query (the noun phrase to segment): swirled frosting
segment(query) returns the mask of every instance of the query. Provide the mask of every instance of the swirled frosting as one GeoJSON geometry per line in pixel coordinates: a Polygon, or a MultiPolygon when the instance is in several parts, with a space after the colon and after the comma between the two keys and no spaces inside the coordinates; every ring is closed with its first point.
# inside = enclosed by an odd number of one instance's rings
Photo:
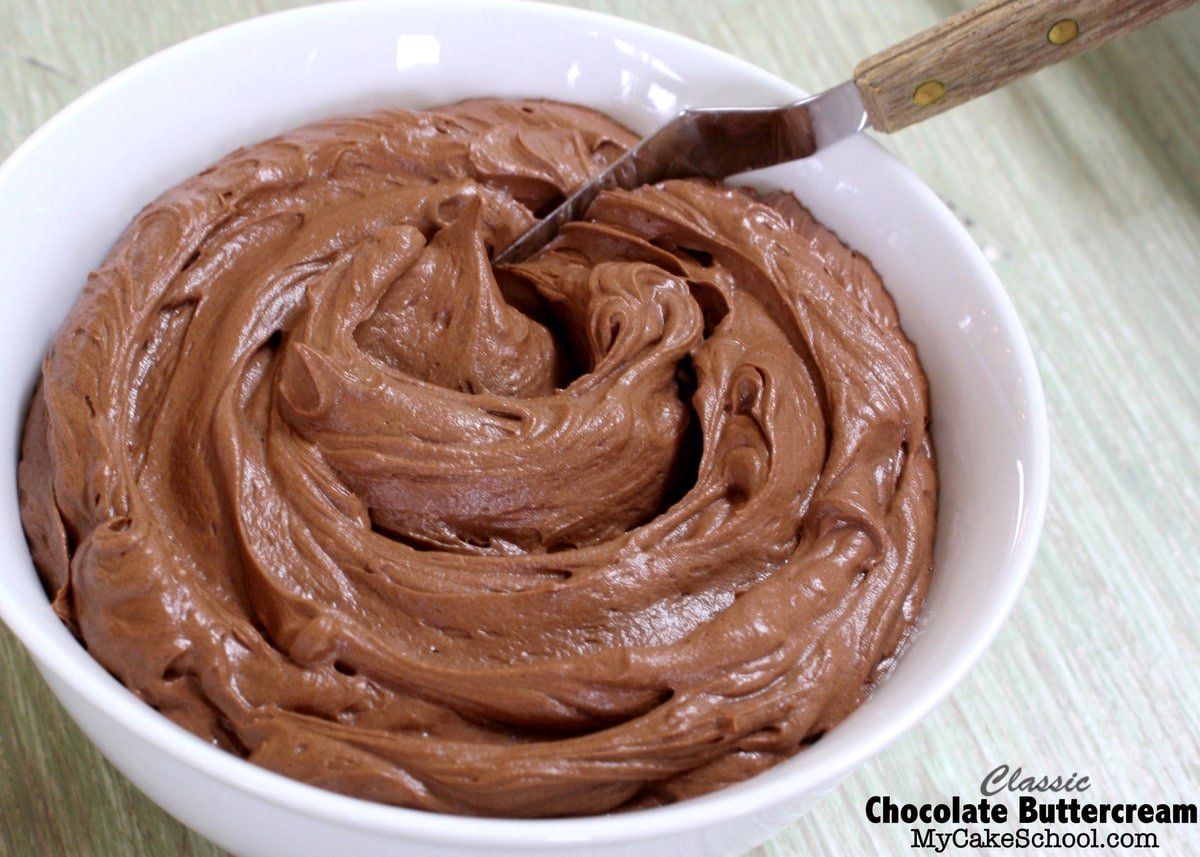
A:
{"type": "Polygon", "coordinates": [[[427,112],[392,111],[310,125],[238,152],[164,194],[139,214],[89,281],[49,352],[27,423],[19,475],[22,515],[34,558],[58,612],[102,665],[163,715],[228,751],[306,782],[377,801],[454,813],[519,816],[586,814],[666,803],[743,779],[795,753],[854,710],[889,667],[920,608],[931,566],[937,496],[925,378],[875,271],[785,194],[766,197],[704,181],[675,181],[599,197],[585,218],[524,264],[493,270],[490,257],[634,140],[603,115],[561,103],[479,100],[427,112]]]}

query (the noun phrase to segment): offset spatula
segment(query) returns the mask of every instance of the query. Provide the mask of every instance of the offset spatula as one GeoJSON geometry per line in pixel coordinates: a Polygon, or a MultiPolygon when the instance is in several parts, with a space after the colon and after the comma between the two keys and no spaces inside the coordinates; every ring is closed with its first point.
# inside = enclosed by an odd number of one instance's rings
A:
{"type": "Polygon", "coordinates": [[[852,80],[790,105],[768,108],[696,108],[685,110],[626,153],[511,244],[494,260],[498,264],[520,262],[555,237],[562,224],[580,218],[598,194],[613,187],[627,189],[671,178],[698,177],[720,179],[742,172],[804,158],[868,126],[888,133],[922,120],[1080,52],[1099,45],[1169,13],[1194,4],[1198,0],[989,0],[858,64],[852,80]]]}

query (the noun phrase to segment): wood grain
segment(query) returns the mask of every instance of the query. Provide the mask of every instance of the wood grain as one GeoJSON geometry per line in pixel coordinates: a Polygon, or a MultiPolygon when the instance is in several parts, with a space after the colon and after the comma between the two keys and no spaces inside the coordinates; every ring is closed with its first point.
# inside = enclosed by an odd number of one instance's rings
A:
{"type": "MultiPolygon", "coordinates": [[[[1200,144],[1200,11],[1192,9],[882,141],[947,201],[994,264],[1027,327],[1045,383],[1052,425],[1054,472],[1045,534],[1031,578],[1013,615],[989,652],[954,694],[916,729],[850,777],[814,811],[753,853],[757,856],[912,854],[906,828],[867,824],[862,807],[873,793],[919,803],[976,794],[982,774],[1002,761],[1040,772],[1088,773],[1097,800],[1200,800],[1200,380],[1200,144]]],[[[0,855],[7,857],[219,857],[220,851],[173,821],[106,764],[64,715],[13,636],[0,627],[0,855]]],[[[157,49],[224,23],[296,4],[287,0],[162,0],[150,7],[136,0],[0,0],[0,156],[9,151],[57,110],[90,86],[157,49]]],[[[872,0],[591,0],[575,3],[664,27],[732,52],[814,91],[846,79],[855,61],[964,9],[962,0],[879,3],[872,0]]],[[[1200,830],[1160,827],[1158,855],[1200,855],[1200,830]]]]}
{"type": "Polygon", "coordinates": [[[889,133],[933,116],[1029,74],[1100,45],[1173,12],[1194,4],[1197,0],[987,0],[860,62],[853,72],[873,129],[889,133]]]}

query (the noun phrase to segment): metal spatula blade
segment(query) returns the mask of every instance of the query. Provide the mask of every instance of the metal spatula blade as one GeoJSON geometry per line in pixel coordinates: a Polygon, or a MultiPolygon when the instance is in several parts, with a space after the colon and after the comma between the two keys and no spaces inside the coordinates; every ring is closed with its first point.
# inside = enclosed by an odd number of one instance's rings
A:
{"type": "Polygon", "coordinates": [[[628,189],[672,178],[699,177],[722,179],[740,173],[807,157],[822,148],[859,131],[867,126],[867,115],[854,82],[849,81],[824,92],[781,107],[751,108],[696,108],[685,110],[624,154],[514,241],[494,260],[496,264],[519,263],[548,243],[564,223],[581,218],[590,204],[603,191],[615,188],[628,189]]]}
{"type": "Polygon", "coordinates": [[[501,252],[495,263],[518,263],[552,240],[564,223],[581,217],[600,191],[615,188],[627,189],[665,179],[701,176],[719,180],[738,173],[803,158],[868,126],[885,133],[911,125],[1171,13],[1195,4],[1198,0],[984,0],[980,4],[859,63],[851,80],[813,97],[776,108],[709,108],[685,110],[612,164],[501,252]]]}

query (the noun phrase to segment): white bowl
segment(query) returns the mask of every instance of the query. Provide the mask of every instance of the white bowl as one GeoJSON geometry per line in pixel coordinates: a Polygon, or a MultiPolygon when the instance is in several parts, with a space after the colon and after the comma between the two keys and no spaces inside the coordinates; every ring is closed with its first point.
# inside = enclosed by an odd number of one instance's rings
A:
{"type": "Polygon", "coordinates": [[[45,349],[92,269],[142,204],[231,150],[307,121],[387,105],[426,107],[480,95],[553,97],[597,107],[638,131],[648,131],[684,105],[769,104],[797,98],[800,90],[738,59],[676,36],[618,19],[537,4],[459,0],[435,4],[367,1],[307,8],[245,22],[184,43],[130,68],[74,102],[28,140],[0,169],[0,435],[0,482],[10,487],[0,494],[0,615],[24,643],[62,704],[113,763],[168,812],[228,850],[245,855],[454,855],[547,853],[646,855],[733,853],[759,842],[806,810],[845,775],[914,725],[959,682],[997,632],[1017,596],[1033,557],[1045,507],[1048,475],[1048,433],[1041,384],[1024,334],[1001,284],[961,225],[932,192],[865,135],[849,140],[810,160],[760,173],[755,182],[791,189],[824,222],[872,260],[897,301],[904,329],[916,343],[929,377],[941,487],[935,566],[920,631],[892,675],[869,701],[813,746],[767,773],[716,793],[667,807],[610,816],[554,820],[465,819],[379,805],[326,792],[263,770],[201,742],[144,705],[93,661],[52,613],[29,556],[18,516],[15,467],[23,416],[45,349]]]}

